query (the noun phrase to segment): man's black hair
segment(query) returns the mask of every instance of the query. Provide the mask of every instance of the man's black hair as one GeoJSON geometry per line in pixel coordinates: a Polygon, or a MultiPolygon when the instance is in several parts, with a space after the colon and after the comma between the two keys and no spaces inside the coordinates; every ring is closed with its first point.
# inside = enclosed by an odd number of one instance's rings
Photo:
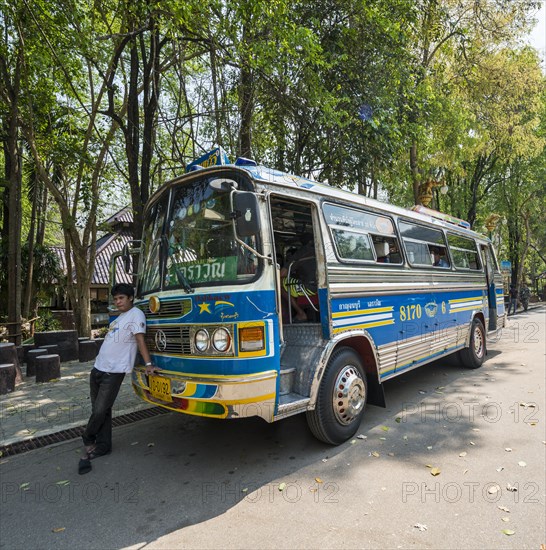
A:
{"type": "Polygon", "coordinates": [[[134,289],[132,285],[125,283],[119,283],[115,285],[114,285],[111,290],[111,295],[113,296],[120,295],[124,295],[130,297],[134,297],[134,289]]]}

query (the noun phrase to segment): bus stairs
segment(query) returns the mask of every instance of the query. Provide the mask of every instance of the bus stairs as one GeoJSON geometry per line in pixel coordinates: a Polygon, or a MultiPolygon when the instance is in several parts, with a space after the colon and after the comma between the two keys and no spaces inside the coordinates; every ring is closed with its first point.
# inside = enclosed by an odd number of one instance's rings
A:
{"type": "Polygon", "coordinates": [[[310,400],[310,391],[314,375],[327,342],[322,338],[322,328],[320,324],[312,323],[300,323],[296,324],[286,324],[283,328],[284,342],[281,349],[280,389],[278,410],[276,419],[290,416],[305,411],[310,400]]]}

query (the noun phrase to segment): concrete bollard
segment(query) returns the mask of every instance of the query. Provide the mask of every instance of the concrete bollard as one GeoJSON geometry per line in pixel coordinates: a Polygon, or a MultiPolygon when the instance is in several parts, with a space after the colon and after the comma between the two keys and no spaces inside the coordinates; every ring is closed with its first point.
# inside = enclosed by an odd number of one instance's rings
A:
{"type": "Polygon", "coordinates": [[[59,346],[56,344],[50,344],[46,345],[40,346],[40,349],[44,349],[46,350],[48,354],[59,354],[59,346]]]}
{"type": "Polygon", "coordinates": [[[11,363],[5,364],[0,364],[0,395],[4,395],[8,393],[13,392],[15,388],[15,382],[16,372],[15,365],[11,363]]]}
{"type": "Polygon", "coordinates": [[[23,351],[23,362],[26,363],[27,361],[28,353],[31,349],[35,349],[35,345],[33,344],[24,344],[22,345],[23,351]]]}
{"type": "Polygon", "coordinates": [[[22,374],[18,357],[18,353],[15,344],[11,343],[5,343],[1,342],[0,345],[0,364],[13,364],[15,368],[15,383],[16,385],[22,382],[23,380],[22,374]]]}
{"type": "Polygon", "coordinates": [[[79,347],[79,362],[86,362],[91,361],[95,359],[98,352],[95,342],[91,340],[87,341],[80,342],[79,347]]]}
{"type": "Polygon", "coordinates": [[[49,352],[42,348],[36,348],[38,349],[29,350],[27,357],[27,362],[26,377],[36,376],[36,361],[39,356],[45,355],[49,352]]]}
{"type": "Polygon", "coordinates": [[[36,362],[36,382],[39,383],[47,382],[52,380],[61,378],[60,363],[60,356],[57,354],[48,354],[37,357],[36,362]]]}
{"type": "Polygon", "coordinates": [[[76,330],[62,330],[60,331],[38,332],[34,333],[34,340],[37,346],[38,347],[42,348],[48,345],[57,344],[61,362],[65,362],[79,359],[78,358],[78,338],[76,330]]]}

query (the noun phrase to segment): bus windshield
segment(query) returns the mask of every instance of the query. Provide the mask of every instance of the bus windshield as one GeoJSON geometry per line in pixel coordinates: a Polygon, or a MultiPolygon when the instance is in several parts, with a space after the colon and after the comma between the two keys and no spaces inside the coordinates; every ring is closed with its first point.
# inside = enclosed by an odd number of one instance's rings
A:
{"type": "MultiPolygon", "coordinates": [[[[190,293],[194,287],[208,285],[223,285],[244,282],[253,278],[257,270],[258,260],[249,250],[238,243],[234,238],[229,192],[217,190],[210,185],[211,178],[194,181],[190,185],[175,187],[172,191],[171,207],[164,224],[162,234],[159,238],[157,224],[145,222],[144,243],[144,262],[140,293],[149,292],[160,288],[166,290],[180,288],[190,293]],[[164,252],[157,254],[156,249],[160,249],[164,252]]],[[[258,251],[255,237],[246,238],[248,246],[258,251]]],[[[157,206],[150,211],[151,216],[157,218],[157,209],[162,209],[160,200],[157,206]]]]}

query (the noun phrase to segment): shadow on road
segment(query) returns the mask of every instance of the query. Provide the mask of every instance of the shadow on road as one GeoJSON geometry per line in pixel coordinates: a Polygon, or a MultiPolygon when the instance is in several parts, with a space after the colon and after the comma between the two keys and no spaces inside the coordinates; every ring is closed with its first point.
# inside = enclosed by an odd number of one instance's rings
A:
{"type": "Polygon", "coordinates": [[[361,461],[375,451],[386,459],[403,462],[423,461],[433,447],[460,449],[460,441],[472,440],[475,445],[480,445],[480,435],[473,427],[482,427],[508,412],[505,404],[493,403],[487,391],[501,376],[516,376],[520,367],[497,362],[490,368],[487,363],[479,370],[467,370],[443,360],[415,370],[385,384],[388,409],[368,407],[358,433],[366,437],[333,448],[315,440],[308,430],[304,414],[269,425],[259,419],[224,421],[210,420],[170,413],[114,430],[114,454],[94,461],[92,472],[84,477],[76,474],[79,443],[74,441],[12,458],[2,463],[2,548],[38,547],[75,548],[98,548],[142,547],[166,534],[217,517],[244,500],[268,499],[291,498],[279,490],[279,483],[297,480],[305,492],[311,489],[314,478],[300,472],[311,465],[317,469],[341,456],[344,460],[361,461]]]}

